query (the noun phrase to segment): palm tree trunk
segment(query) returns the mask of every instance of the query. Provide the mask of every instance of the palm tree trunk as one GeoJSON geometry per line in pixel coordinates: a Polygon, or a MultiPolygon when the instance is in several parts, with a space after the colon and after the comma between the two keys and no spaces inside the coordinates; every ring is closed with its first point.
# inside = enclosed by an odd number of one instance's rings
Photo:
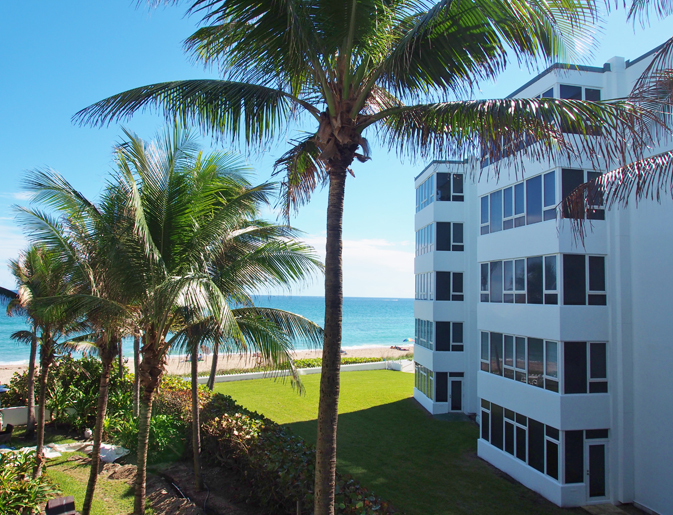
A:
{"type": "Polygon", "coordinates": [[[37,328],[34,324],[33,327],[28,372],[28,378],[27,423],[26,437],[30,438],[34,435],[36,421],[35,416],[35,365],[37,350],[37,328]]]}
{"type": "Polygon", "coordinates": [[[119,342],[118,363],[119,370],[118,371],[118,376],[120,380],[122,380],[124,376],[123,355],[123,342],[121,339],[119,342]]]}
{"type": "Polygon", "coordinates": [[[102,362],[102,372],[99,387],[99,396],[97,410],[96,421],[93,436],[93,447],[91,457],[91,468],[85,498],[82,510],[82,515],[89,515],[90,512],[99,471],[100,451],[102,441],[103,427],[107,406],[109,391],[110,375],[115,353],[105,352],[101,354],[102,362]]]}
{"type": "Polygon", "coordinates": [[[133,412],[134,417],[137,418],[139,415],[139,404],[140,374],[139,370],[140,368],[140,335],[136,334],[134,338],[134,389],[133,412]]]}
{"type": "Polygon", "coordinates": [[[219,348],[216,343],[213,348],[213,352],[211,368],[209,378],[207,383],[207,387],[212,391],[214,388],[215,376],[216,376],[218,360],[219,348]]]}
{"type": "Polygon", "coordinates": [[[195,487],[197,491],[202,491],[204,487],[203,482],[203,478],[201,466],[200,445],[200,435],[199,404],[198,389],[198,348],[194,346],[191,359],[191,372],[192,416],[192,436],[193,458],[195,481],[195,487]]]}
{"type": "Polygon", "coordinates": [[[42,472],[42,468],[45,461],[43,455],[45,426],[46,410],[45,402],[46,398],[46,390],[49,368],[52,358],[52,353],[48,342],[46,346],[44,342],[40,350],[41,360],[39,383],[39,391],[38,408],[39,406],[37,425],[37,440],[36,453],[37,461],[33,476],[35,478],[40,477],[42,472]]]}
{"type": "Polygon", "coordinates": [[[314,515],[334,515],[334,506],[336,461],[336,445],[338,414],[338,402],[340,386],[341,342],[343,290],[342,279],[342,228],[346,170],[332,169],[330,173],[330,183],[327,213],[327,229],[325,271],[325,320],[322,371],[320,385],[316,454],[314,515]]]}
{"type": "Polygon", "coordinates": [[[138,428],[137,469],[135,485],[134,515],[145,515],[146,491],[147,463],[148,454],[150,422],[154,395],[158,386],[164,370],[163,362],[156,353],[146,350],[143,355],[143,359],[139,367],[141,394],[139,405],[138,428]]]}

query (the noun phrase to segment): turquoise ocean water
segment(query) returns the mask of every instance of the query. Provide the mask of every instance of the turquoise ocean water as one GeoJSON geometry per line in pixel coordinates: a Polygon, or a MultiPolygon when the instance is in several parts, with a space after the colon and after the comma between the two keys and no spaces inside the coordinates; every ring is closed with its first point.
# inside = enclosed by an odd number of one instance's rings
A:
{"type": "MultiPolygon", "coordinates": [[[[342,347],[379,346],[400,345],[404,339],[414,337],[413,299],[395,298],[372,298],[346,297],[344,304],[342,347]]],[[[306,317],[322,326],[324,322],[324,298],[299,296],[265,296],[256,298],[256,305],[290,311],[306,317]]],[[[0,306],[0,363],[12,363],[27,362],[29,353],[28,346],[14,343],[9,337],[14,331],[30,329],[21,317],[8,317],[0,306]]],[[[132,355],[132,346],[129,342],[124,345],[124,355],[132,355]]]]}

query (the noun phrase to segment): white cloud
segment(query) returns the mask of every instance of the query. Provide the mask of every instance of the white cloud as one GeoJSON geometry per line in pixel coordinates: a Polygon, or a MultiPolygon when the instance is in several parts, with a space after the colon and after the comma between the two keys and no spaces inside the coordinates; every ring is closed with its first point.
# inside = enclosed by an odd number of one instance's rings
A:
{"type": "MultiPolygon", "coordinates": [[[[343,244],[343,268],[344,296],[373,297],[401,297],[412,298],[414,293],[414,253],[406,250],[407,242],[395,242],[382,239],[344,239],[343,244]]],[[[323,260],[325,253],[325,236],[311,235],[303,240],[314,247],[323,260]]],[[[322,287],[318,290],[314,286],[309,294],[322,295],[323,291],[322,287]]]]}

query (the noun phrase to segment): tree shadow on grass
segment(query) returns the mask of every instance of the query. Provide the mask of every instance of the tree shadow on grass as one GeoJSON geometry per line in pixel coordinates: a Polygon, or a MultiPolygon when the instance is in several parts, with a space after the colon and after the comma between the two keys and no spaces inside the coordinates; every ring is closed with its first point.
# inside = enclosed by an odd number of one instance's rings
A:
{"type": "MultiPolygon", "coordinates": [[[[474,422],[438,420],[430,416],[411,397],[396,402],[340,415],[338,431],[338,471],[353,475],[364,485],[408,515],[456,514],[485,515],[527,515],[532,514],[567,515],[572,512],[557,507],[542,497],[511,480],[476,456],[478,427],[474,422]]],[[[316,436],[316,420],[287,424],[293,431],[314,445],[316,436]]]]}

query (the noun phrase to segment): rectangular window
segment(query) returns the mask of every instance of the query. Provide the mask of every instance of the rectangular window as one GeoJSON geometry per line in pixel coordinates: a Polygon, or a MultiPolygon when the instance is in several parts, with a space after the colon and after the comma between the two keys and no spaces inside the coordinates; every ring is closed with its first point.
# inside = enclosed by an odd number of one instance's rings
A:
{"type": "Polygon", "coordinates": [[[607,343],[590,343],[589,346],[590,351],[589,358],[589,393],[608,393],[607,372],[607,343]]]}
{"type": "Polygon", "coordinates": [[[451,235],[451,222],[437,222],[437,251],[451,251],[452,240],[451,235]]]}
{"type": "Polygon", "coordinates": [[[436,351],[464,351],[463,340],[463,322],[436,322],[436,351]]]}
{"type": "Polygon", "coordinates": [[[535,469],[543,473],[545,472],[544,461],[545,463],[545,437],[544,424],[529,418],[528,421],[528,464],[535,469]]]}
{"type": "Polygon", "coordinates": [[[582,89],[580,86],[576,86],[561,84],[560,87],[560,98],[563,99],[578,100],[582,100],[582,89]]]}
{"type": "Polygon", "coordinates": [[[584,255],[579,255],[563,254],[563,265],[564,305],[586,305],[586,267],[584,255]]]}
{"type": "Polygon", "coordinates": [[[503,301],[506,303],[514,303],[514,262],[510,260],[503,262],[503,291],[504,289],[503,301]]]}
{"type": "Polygon", "coordinates": [[[452,275],[452,290],[451,301],[464,301],[463,277],[463,273],[453,272],[452,275]]]}
{"type": "Polygon", "coordinates": [[[558,375],[558,343],[553,341],[545,341],[545,389],[558,393],[559,392],[558,375]]]}
{"type": "Polygon", "coordinates": [[[516,358],[515,365],[516,371],[515,380],[520,382],[527,383],[526,364],[526,339],[522,337],[515,337],[515,344],[516,358]]]}
{"type": "Polygon", "coordinates": [[[451,187],[450,174],[446,173],[437,173],[437,201],[451,201],[451,187]]]}
{"type": "Polygon", "coordinates": [[[433,322],[419,319],[415,319],[415,343],[423,347],[433,350],[433,322]]]}
{"type": "Polygon", "coordinates": [[[490,441],[490,404],[486,401],[482,400],[481,402],[482,408],[480,426],[481,424],[481,438],[486,441],[490,441]]]}
{"type": "Polygon", "coordinates": [[[515,378],[514,367],[514,337],[511,335],[504,335],[504,365],[503,370],[505,378],[513,379],[515,378]]]}
{"type": "Polygon", "coordinates": [[[544,304],[558,304],[557,275],[557,257],[553,255],[551,256],[545,256],[544,261],[544,271],[545,275],[544,284],[544,304]]]}
{"type": "Polygon", "coordinates": [[[437,301],[451,301],[451,272],[436,272],[436,281],[437,301]]]}
{"type": "Polygon", "coordinates": [[[535,338],[528,338],[528,384],[542,388],[544,388],[544,373],[543,340],[535,338]]]}
{"type": "MultiPolygon", "coordinates": [[[[578,186],[580,186],[584,181],[584,171],[580,169],[562,169],[561,177],[562,187],[562,197],[564,201],[578,186]]],[[[565,205],[563,207],[563,217],[569,217],[570,213],[565,205]]]]}
{"type": "Polygon", "coordinates": [[[605,263],[605,258],[601,256],[589,256],[588,260],[589,270],[589,284],[588,305],[606,305],[606,300],[605,263]]]}
{"type": "Polygon", "coordinates": [[[564,431],[565,443],[565,483],[569,484],[576,483],[584,483],[584,431],[578,431],[564,431]]]}
{"type": "Polygon", "coordinates": [[[514,441],[515,437],[514,424],[506,420],[505,421],[505,430],[504,434],[505,438],[504,445],[504,449],[508,454],[514,455],[514,451],[515,445],[514,441]]]}
{"type": "Polygon", "coordinates": [[[452,228],[453,226],[452,243],[453,241],[452,248],[453,251],[464,251],[464,246],[463,223],[453,223],[452,228]]]}
{"type": "Polygon", "coordinates": [[[415,387],[422,393],[427,397],[432,400],[434,397],[434,388],[433,384],[434,376],[433,372],[420,364],[416,363],[415,366],[415,387]]]}
{"type": "Polygon", "coordinates": [[[515,274],[515,303],[526,303],[526,268],[524,259],[515,260],[514,266],[515,274]]]}
{"type": "Polygon", "coordinates": [[[452,322],[452,334],[451,351],[464,351],[463,332],[463,322],[452,322]]]}
{"type": "Polygon", "coordinates": [[[481,370],[486,372],[490,372],[489,358],[490,354],[489,350],[490,342],[490,336],[489,332],[483,331],[481,333],[481,370]]]}
{"type": "Polygon", "coordinates": [[[489,196],[487,195],[482,197],[481,198],[481,234],[489,234],[489,196]]]}
{"type": "Polygon", "coordinates": [[[500,406],[493,403],[491,405],[491,438],[490,443],[494,446],[502,450],[503,448],[503,408],[500,406]]]}
{"type": "Polygon", "coordinates": [[[514,196],[515,200],[514,205],[514,217],[515,215],[514,224],[515,227],[519,227],[525,225],[525,199],[524,182],[514,185],[514,196]]]}
{"type": "Polygon", "coordinates": [[[503,335],[500,333],[490,332],[490,339],[491,344],[490,349],[490,372],[493,374],[503,376],[503,335]]]}
{"type": "MultiPolygon", "coordinates": [[[[587,193],[586,202],[588,207],[587,208],[586,215],[588,219],[597,220],[605,220],[604,200],[602,187],[597,186],[590,189],[587,193]]],[[[601,173],[592,171],[587,171],[587,176],[586,178],[587,182],[597,179],[601,176],[601,173]]]]}
{"type": "Polygon", "coordinates": [[[482,302],[489,302],[490,297],[489,294],[489,264],[484,262],[481,266],[481,279],[480,283],[481,299],[482,302]]]}
{"type": "Polygon", "coordinates": [[[598,89],[586,88],[584,89],[585,99],[585,100],[590,101],[600,101],[601,99],[601,90],[598,89]]]}
{"type": "Polygon", "coordinates": [[[502,230],[502,217],[503,213],[502,204],[502,190],[499,190],[490,194],[490,233],[498,232],[502,230]]]}
{"type": "Polygon", "coordinates": [[[544,194],[543,198],[544,212],[544,221],[554,219],[556,215],[556,183],[555,172],[554,171],[544,174],[544,194]]]}
{"type": "Polygon", "coordinates": [[[502,272],[502,261],[490,262],[490,302],[502,302],[503,291],[502,272]]]}
{"type": "Polygon", "coordinates": [[[526,180],[526,224],[530,224],[537,223],[542,221],[542,176],[538,176],[530,179],[526,180]]]}
{"type": "Polygon", "coordinates": [[[448,402],[448,374],[445,372],[436,372],[436,402],[448,402]]]}
{"type": "Polygon", "coordinates": [[[513,219],[514,210],[513,199],[513,187],[508,187],[503,190],[503,229],[505,230],[513,228],[514,224],[513,219]]]}
{"type": "Polygon", "coordinates": [[[461,202],[464,201],[464,178],[463,174],[453,174],[453,191],[452,200],[461,202]]]}
{"type": "Polygon", "coordinates": [[[587,393],[587,347],[586,342],[564,342],[564,394],[578,394],[587,393]]]}
{"type": "Polygon", "coordinates": [[[530,304],[543,304],[543,274],[542,257],[532,257],[527,259],[527,302],[530,304]]]}
{"type": "Polygon", "coordinates": [[[425,181],[416,189],[416,212],[418,212],[430,204],[434,201],[434,174],[425,181]]]}
{"type": "Polygon", "coordinates": [[[427,272],[429,273],[416,274],[415,279],[415,300],[434,300],[433,275],[435,275],[431,272],[427,272]]]}

